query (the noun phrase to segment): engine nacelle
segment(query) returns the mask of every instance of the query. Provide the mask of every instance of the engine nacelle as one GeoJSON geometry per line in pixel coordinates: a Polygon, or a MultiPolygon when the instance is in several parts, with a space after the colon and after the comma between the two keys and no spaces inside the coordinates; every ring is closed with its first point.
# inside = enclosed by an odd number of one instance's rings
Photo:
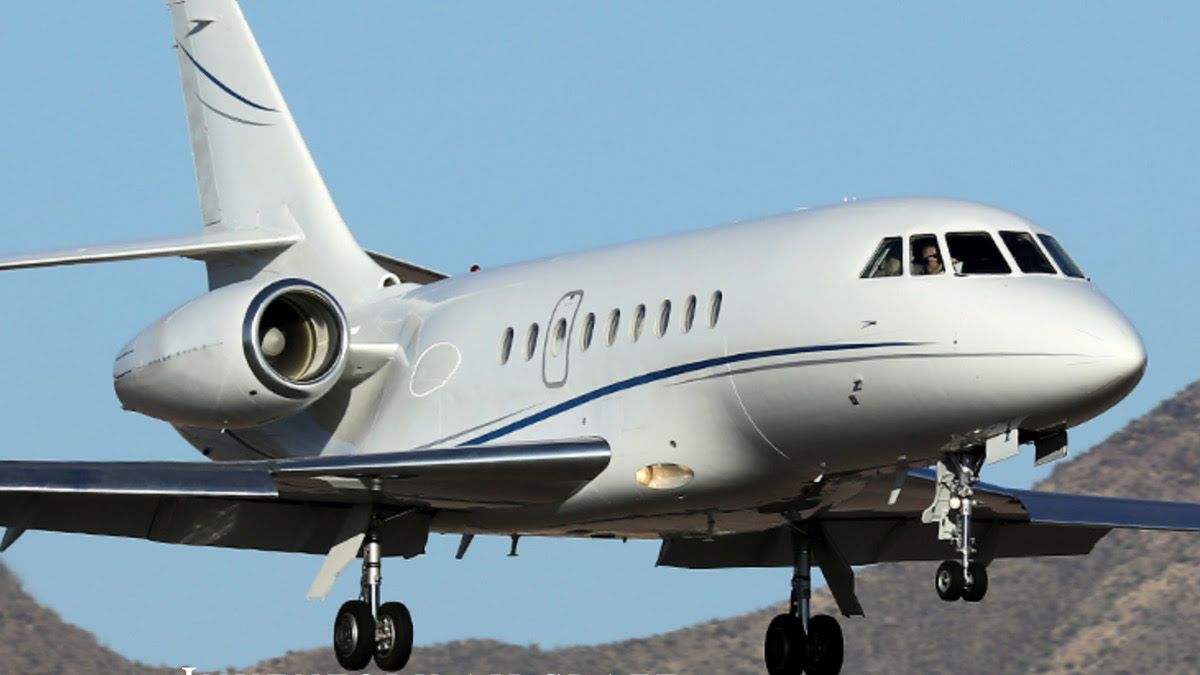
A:
{"type": "Polygon", "coordinates": [[[125,408],[176,424],[210,428],[241,428],[255,426],[299,412],[329,391],[344,372],[349,339],[345,314],[334,298],[322,288],[299,278],[274,281],[251,280],[226,286],[192,300],[145,329],[123,349],[114,362],[114,389],[125,408]]]}

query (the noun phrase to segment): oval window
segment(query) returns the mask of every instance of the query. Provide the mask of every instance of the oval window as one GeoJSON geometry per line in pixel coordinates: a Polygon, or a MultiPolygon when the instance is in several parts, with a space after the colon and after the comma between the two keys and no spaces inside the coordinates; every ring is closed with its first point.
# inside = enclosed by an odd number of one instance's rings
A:
{"type": "Polygon", "coordinates": [[[668,300],[664,300],[660,307],[660,313],[657,328],[657,336],[661,338],[665,335],[669,327],[672,303],[668,300]]]}
{"type": "Polygon", "coordinates": [[[525,360],[531,360],[535,352],[539,333],[539,327],[537,323],[532,323],[529,328],[527,338],[527,342],[525,350],[525,360]]]}
{"type": "Polygon", "coordinates": [[[708,322],[710,328],[716,326],[719,320],[723,298],[723,293],[718,290],[713,293],[710,302],[708,322]]]}
{"type": "Polygon", "coordinates": [[[640,338],[644,328],[646,313],[646,308],[644,304],[639,304],[636,309],[634,321],[632,327],[632,337],[635,342],[640,338]]]}
{"type": "Polygon", "coordinates": [[[501,365],[506,364],[510,357],[514,339],[514,331],[512,327],[507,327],[503,334],[499,354],[499,361],[501,365]]]}
{"type": "Polygon", "coordinates": [[[553,332],[551,344],[551,352],[552,356],[556,357],[560,355],[566,340],[567,330],[567,322],[565,318],[560,318],[556,323],[553,332]]]}
{"type": "Polygon", "coordinates": [[[682,323],[681,325],[683,333],[688,333],[692,328],[694,321],[697,303],[697,299],[695,295],[690,295],[687,300],[684,313],[682,317],[682,323]]]}
{"type": "Polygon", "coordinates": [[[614,309],[610,314],[607,335],[607,344],[610,346],[614,344],[619,333],[619,328],[621,313],[619,309],[614,309]]]}
{"type": "Polygon", "coordinates": [[[592,342],[595,325],[595,313],[587,313],[585,320],[583,330],[580,337],[580,344],[581,350],[586,351],[592,342]]]}

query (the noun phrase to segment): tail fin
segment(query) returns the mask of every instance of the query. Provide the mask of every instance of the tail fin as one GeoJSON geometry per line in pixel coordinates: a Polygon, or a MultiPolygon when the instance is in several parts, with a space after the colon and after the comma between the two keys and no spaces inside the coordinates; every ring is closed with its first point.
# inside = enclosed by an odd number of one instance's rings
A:
{"type": "Polygon", "coordinates": [[[356,296],[378,285],[385,272],[359,247],[338,212],[236,0],[170,0],[170,5],[205,232],[235,231],[249,229],[302,236],[303,240],[281,252],[261,253],[247,252],[207,259],[209,282],[212,288],[262,275],[305,276],[340,296],[356,296]]]}

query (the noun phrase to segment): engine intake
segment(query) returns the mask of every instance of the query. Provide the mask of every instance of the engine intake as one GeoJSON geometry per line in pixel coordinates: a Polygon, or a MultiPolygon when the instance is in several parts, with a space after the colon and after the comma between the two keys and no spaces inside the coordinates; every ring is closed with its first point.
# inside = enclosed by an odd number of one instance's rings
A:
{"type": "Polygon", "coordinates": [[[246,315],[243,333],[243,342],[247,362],[263,384],[280,395],[290,397],[303,396],[333,373],[346,349],[346,322],[336,301],[320,287],[310,283],[287,280],[267,287],[254,298],[246,315]]]}

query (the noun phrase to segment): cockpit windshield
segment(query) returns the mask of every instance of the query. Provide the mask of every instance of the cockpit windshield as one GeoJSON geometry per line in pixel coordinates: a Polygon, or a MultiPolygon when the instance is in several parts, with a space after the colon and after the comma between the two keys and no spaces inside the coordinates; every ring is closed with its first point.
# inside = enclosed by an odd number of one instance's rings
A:
{"type": "Polygon", "coordinates": [[[911,253],[910,270],[912,275],[935,275],[945,273],[944,262],[936,236],[932,234],[913,235],[910,239],[910,247],[911,253]]]}
{"type": "Polygon", "coordinates": [[[860,274],[860,278],[901,277],[904,273],[904,258],[907,253],[908,274],[915,276],[939,276],[950,270],[957,277],[976,275],[1007,275],[1013,273],[1012,262],[1016,264],[1022,274],[1055,275],[1061,273],[1078,279],[1085,276],[1053,236],[1016,230],[1002,230],[998,232],[980,231],[946,232],[943,238],[934,232],[910,235],[906,244],[903,236],[883,237],[860,274]],[[1003,248],[995,240],[996,233],[1000,236],[1003,248]]]}
{"type": "Polygon", "coordinates": [[[1000,236],[1022,272],[1036,274],[1055,274],[1054,268],[1038,246],[1032,235],[1026,232],[1014,231],[1000,231],[1000,236]]]}
{"type": "Polygon", "coordinates": [[[883,239],[876,251],[861,274],[861,278],[871,278],[900,276],[902,272],[902,239],[898,237],[889,237],[883,239]]]}
{"type": "Polygon", "coordinates": [[[1074,262],[1059,243],[1053,236],[1046,234],[1039,234],[1038,236],[1062,272],[1068,276],[1078,278],[1085,278],[1084,273],[1074,262]]]}
{"type": "Polygon", "coordinates": [[[982,274],[1010,274],[1011,269],[990,235],[986,232],[960,232],[946,234],[946,240],[955,273],[963,275],[982,274]]]}

